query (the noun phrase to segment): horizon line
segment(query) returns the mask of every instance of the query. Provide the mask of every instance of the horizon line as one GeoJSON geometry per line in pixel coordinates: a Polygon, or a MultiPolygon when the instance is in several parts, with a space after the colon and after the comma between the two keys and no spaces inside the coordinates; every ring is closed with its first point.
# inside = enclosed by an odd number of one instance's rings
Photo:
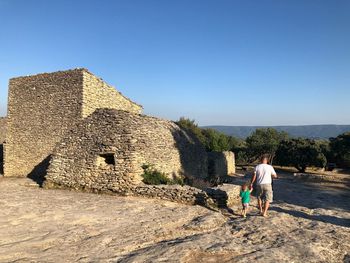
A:
{"type": "Polygon", "coordinates": [[[200,127],[237,127],[278,127],[295,126],[350,126],[350,124],[299,124],[287,124],[285,125],[197,125],[200,127]]]}

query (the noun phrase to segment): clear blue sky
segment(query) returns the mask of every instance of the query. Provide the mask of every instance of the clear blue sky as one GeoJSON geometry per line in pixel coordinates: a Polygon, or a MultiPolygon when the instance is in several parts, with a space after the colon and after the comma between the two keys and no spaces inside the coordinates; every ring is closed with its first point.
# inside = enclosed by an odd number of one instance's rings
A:
{"type": "Polygon", "coordinates": [[[124,94],[144,106],[145,113],[174,120],[184,116],[194,119],[201,125],[217,124],[230,125],[350,124],[350,1],[294,0],[257,1],[243,0],[123,0],[75,1],[51,0],[0,0],[0,116],[6,115],[7,92],[8,80],[12,77],[79,67],[85,67],[115,87],[124,94]]]}

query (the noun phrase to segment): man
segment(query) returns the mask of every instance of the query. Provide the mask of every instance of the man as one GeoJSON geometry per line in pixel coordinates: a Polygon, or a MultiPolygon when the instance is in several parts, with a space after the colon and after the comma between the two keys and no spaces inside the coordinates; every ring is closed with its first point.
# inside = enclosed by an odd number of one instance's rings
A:
{"type": "Polygon", "coordinates": [[[277,178],[277,174],[272,166],[268,164],[268,157],[264,156],[261,159],[261,164],[257,165],[255,168],[254,174],[252,179],[251,186],[252,186],[256,179],[257,183],[257,190],[256,188],[257,193],[258,203],[261,215],[265,217],[267,216],[267,211],[271,202],[273,201],[272,180],[272,176],[276,178],[277,178]]]}

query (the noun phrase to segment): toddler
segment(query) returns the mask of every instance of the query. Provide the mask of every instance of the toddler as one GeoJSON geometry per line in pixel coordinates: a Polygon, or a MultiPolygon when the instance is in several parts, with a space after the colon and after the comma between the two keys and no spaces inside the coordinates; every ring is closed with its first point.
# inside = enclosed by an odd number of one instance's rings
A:
{"type": "Polygon", "coordinates": [[[243,184],[240,193],[240,195],[242,203],[242,208],[241,215],[245,218],[248,210],[250,199],[250,195],[253,189],[251,188],[250,190],[246,184],[243,184]]]}

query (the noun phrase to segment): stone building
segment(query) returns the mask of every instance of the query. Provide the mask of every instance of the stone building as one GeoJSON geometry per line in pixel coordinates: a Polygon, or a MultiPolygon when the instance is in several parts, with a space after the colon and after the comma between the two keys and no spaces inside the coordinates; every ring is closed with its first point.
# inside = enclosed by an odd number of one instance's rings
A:
{"type": "Polygon", "coordinates": [[[156,170],[164,173],[169,177],[183,176],[181,175],[203,178],[207,176],[207,155],[205,149],[196,139],[185,132],[172,122],[148,116],[112,109],[99,109],[76,125],[56,146],[51,157],[51,162],[47,172],[45,186],[58,186],[79,189],[92,189],[100,191],[110,190],[121,193],[140,191],[135,189],[142,179],[140,175],[143,173],[142,165],[146,164],[153,165],[156,170]]]}
{"type": "Polygon", "coordinates": [[[46,73],[30,76],[14,78],[10,80],[9,85],[7,126],[7,132],[5,148],[4,167],[5,176],[34,176],[43,172],[47,168],[49,157],[56,143],[60,141],[68,131],[72,129],[79,121],[88,116],[98,108],[110,108],[124,110],[139,114],[143,108],[125,97],[113,88],[89,72],[85,69],[73,69],[75,70],[62,71],[51,73],[46,73]]]}

